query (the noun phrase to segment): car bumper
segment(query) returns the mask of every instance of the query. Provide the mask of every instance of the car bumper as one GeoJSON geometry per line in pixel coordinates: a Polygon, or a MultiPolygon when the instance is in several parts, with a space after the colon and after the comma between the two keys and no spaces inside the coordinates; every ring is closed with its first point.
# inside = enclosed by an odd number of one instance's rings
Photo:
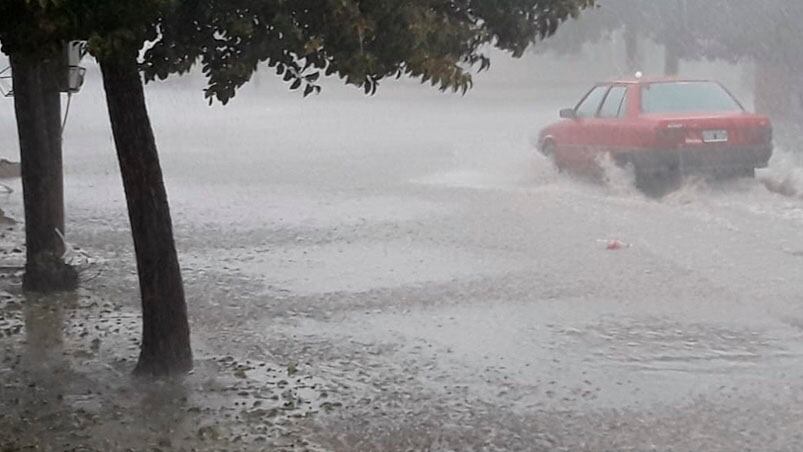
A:
{"type": "Polygon", "coordinates": [[[767,166],[773,152],[771,144],[763,146],[724,146],[704,149],[696,148],[684,148],[660,150],[641,150],[621,153],[617,155],[616,160],[624,164],[631,163],[640,170],[653,171],[679,170],[684,173],[703,172],[716,172],[722,170],[763,168],[767,166]]]}

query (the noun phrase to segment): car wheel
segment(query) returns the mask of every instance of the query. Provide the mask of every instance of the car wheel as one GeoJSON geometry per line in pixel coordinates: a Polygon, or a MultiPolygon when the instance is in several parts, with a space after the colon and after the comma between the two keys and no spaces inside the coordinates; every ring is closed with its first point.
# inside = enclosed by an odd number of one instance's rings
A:
{"type": "Polygon", "coordinates": [[[669,167],[658,169],[646,169],[637,164],[634,166],[636,187],[648,196],[661,197],[674,190],[680,185],[682,177],[681,172],[678,167],[669,167]]]}
{"type": "Polygon", "coordinates": [[[548,140],[544,142],[544,143],[541,147],[541,153],[545,156],[549,158],[553,158],[555,153],[556,147],[554,142],[550,140],[548,140]]]}
{"type": "Polygon", "coordinates": [[[564,172],[565,168],[561,164],[555,157],[556,150],[556,146],[554,142],[549,140],[542,145],[541,149],[541,153],[546,157],[550,159],[557,171],[560,173],[564,172]]]}

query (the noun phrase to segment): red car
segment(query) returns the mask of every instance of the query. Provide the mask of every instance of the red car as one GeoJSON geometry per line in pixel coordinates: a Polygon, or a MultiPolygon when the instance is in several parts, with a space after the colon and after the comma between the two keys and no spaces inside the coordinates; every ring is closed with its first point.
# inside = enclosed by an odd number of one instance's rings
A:
{"type": "Polygon", "coordinates": [[[633,165],[638,185],[643,186],[656,179],[676,178],[691,172],[700,172],[723,176],[753,176],[756,168],[766,167],[772,154],[772,127],[769,118],[747,112],[735,97],[718,82],[706,80],[640,79],[601,83],[592,88],[574,108],[561,110],[560,115],[563,120],[541,130],[538,141],[539,150],[553,159],[558,168],[589,174],[599,174],[599,157],[608,153],[618,165],[633,165]]]}

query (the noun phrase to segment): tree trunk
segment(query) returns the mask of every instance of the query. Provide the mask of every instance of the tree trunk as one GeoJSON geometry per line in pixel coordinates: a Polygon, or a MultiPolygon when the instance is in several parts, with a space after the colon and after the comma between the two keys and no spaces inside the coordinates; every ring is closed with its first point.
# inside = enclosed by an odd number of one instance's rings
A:
{"type": "Polygon", "coordinates": [[[627,71],[633,73],[641,69],[640,52],[638,38],[638,31],[632,26],[625,26],[624,35],[625,49],[626,65],[627,71]]]}
{"type": "Polygon", "coordinates": [[[75,269],[65,264],[62,257],[65,251],[63,239],[59,234],[64,234],[64,208],[62,167],[60,94],[57,80],[59,69],[58,63],[11,56],[15,111],[19,135],[26,236],[26,262],[22,288],[28,291],[39,292],[50,292],[76,289],[78,282],[78,275],[75,269]]]}
{"type": "Polygon", "coordinates": [[[669,41],[665,46],[665,53],[664,74],[670,76],[675,76],[679,74],[680,68],[680,50],[678,42],[669,41]]]}
{"type": "Polygon", "coordinates": [[[774,141],[777,147],[795,151],[803,149],[802,128],[803,120],[801,119],[800,104],[803,100],[803,96],[796,95],[798,85],[796,69],[779,61],[756,59],[755,64],[754,108],[757,113],[767,115],[772,119],[774,130],[774,141]]]}
{"type": "Polygon", "coordinates": [[[781,121],[789,116],[792,109],[792,105],[790,91],[790,87],[794,85],[790,79],[794,72],[776,62],[757,60],[755,63],[755,70],[754,105],[756,112],[771,116],[775,119],[781,121]]]}
{"type": "Polygon", "coordinates": [[[168,202],[154,138],[147,110],[142,82],[138,70],[135,52],[122,52],[99,59],[114,138],[126,196],[136,256],[141,295],[143,322],[141,353],[135,370],[136,374],[154,376],[182,373],[192,369],[192,357],[186,304],[181,274],[173,234],[168,202]]]}

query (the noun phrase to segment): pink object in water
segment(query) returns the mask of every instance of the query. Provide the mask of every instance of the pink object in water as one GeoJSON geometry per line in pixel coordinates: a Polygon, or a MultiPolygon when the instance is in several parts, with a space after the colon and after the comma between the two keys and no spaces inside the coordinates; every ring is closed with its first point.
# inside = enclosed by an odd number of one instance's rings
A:
{"type": "Polygon", "coordinates": [[[620,250],[627,247],[628,246],[624,243],[618,240],[609,240],[607,244],[607,250],[613,250],[611,251],[620,250]]]}

